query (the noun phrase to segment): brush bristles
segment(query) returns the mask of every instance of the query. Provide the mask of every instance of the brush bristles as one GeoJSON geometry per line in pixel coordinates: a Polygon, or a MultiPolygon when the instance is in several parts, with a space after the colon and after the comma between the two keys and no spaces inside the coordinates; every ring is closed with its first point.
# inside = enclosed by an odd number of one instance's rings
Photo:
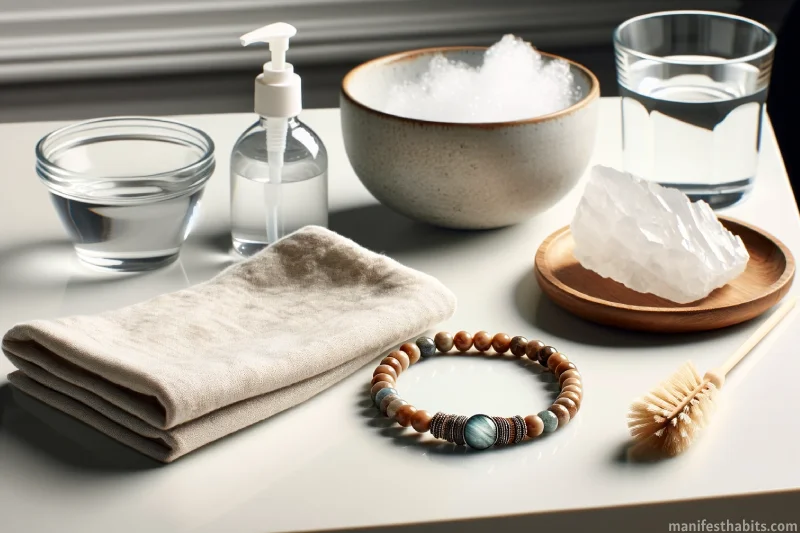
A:
{"type": "Polygon", "coordinates": [[[713,407],[713,400],[716,388],[713,384],[704,382],[692,363],[688,362],[667,380],[642,398],[635,401],[631,406],[628,418],[628,425],[632,436],[637,442],[630,452],[640,456],[655,454],[674,456],[682,452],[689,447],[697,431],[705,426],[713,407]],[[690,395],[694,395],[675,417],[669,417],[690,395]]]}

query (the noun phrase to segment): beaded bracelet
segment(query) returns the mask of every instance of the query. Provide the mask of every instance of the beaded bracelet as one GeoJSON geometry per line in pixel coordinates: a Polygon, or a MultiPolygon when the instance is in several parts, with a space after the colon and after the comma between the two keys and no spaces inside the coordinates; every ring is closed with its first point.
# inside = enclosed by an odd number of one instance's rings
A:
{"type": "Polygon", "coordinates": [[[582,400],[583,390],[581,376],[576,367],[564,354],[538,340],[529,341],[523,336],[510,337],[502,332],[492,336],[483,330],[473,336],[463,330],[453,336],[446,332],[436,333],[435,338],[419,337],[414,344],[406,343],[383,359],[373,374],[370,393],[373,401],[383,414],[405,427],[411,426],[419,433],[431,432],[434,437],[456,444],[482,450],[494,446],[518,443],[526,438],[534,438],[563,426],[576,416],[582,400]],[[411,365],[417,363],[422,358],[433,356],[436,352],[447,353],[454,347],[462,354],[473,347],[480,352],[485,352],[492,348],[498,355],[510,351],[516,358],[526,356],[554,373],[560,383],[560,393],[552,406],[536,415],[506,417],[495,417],[479,414],[468,417],[438,412],[432,416],[426,410],[418,410],[400,398],[395,387],[398,376],[411,365]]]}

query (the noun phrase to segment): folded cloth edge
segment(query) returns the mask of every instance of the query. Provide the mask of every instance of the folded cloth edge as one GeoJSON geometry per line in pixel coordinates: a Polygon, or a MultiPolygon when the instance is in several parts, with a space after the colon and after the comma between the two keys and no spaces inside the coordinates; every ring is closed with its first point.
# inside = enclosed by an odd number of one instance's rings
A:
{"type": "MultiPolygon", "coordinates": [[[[155,381],[142,384],[140,375],[135,377],[140,381],[130,379],[116,368],[108,368],[103,365],[102,357],[94,358],[93,362],[100,361],[98,366],[90,368],[83,367],[81,358],[71,357],[72,351],[67,349],[65,353],[59,353],[51,349],[54,353],[98,378],[129,389],[138,393],[156,397],[164,409],[164,420],[158,420],[151,418],[144,420],[150,425],[164,429],[177,426],[214,410],[181,416],[177,411],[176,400],[155,381]]],[[[441,321],[451,316],[455,308],[455,296],[433,277],[405,266],[390,258],[365,249],[348,239],[325,229],[313,227],[301,231],[312,232],[340,240],[349,246],[356,246],[361,251],[380,257],[384,261],[406,273],[411,273],[416,279],[424,284],[424,288],[416,292],[419,299],[434,308],[432,314],[436,321],[441,321]],[[435,295],[439,298],[430,298],[435,295]]],[[[36,364],[40,364],[34,357],[31,361],[30,354],[19,350],[15,343],[25,343],[27,338],[45,348],[53,345],[49,342],[52,338],[47,329],[41,326],[54,323],[45,321],[35,321],[30,323],[17,325],[8,332],[3,340],[3,350],[36,364]]],[[[126,409],[126,406],[117,404],[118,398],[111,398],[99,390],[104,399],[114,402],[118,406],[137,416],[142,416],[140,409],[126,409]]],[[[82,353],[93,353],[103,348],[96,346],[77,346],[75,351],[82,353]]],[[[209,284],[227,272],[243,264],[239,263],[228,268],[210,280],[195,287],[209,284]]],[[[67,376],[59,375],[57,377],[79,387],[81,383],[76,383],[67,376]]],[[[263,390],[247,397],[253,397],[271,392],[271,390],[263,390]]],[[[434,324],[418,324],[416,329],[429,327],[434,324]]],[[[399,339],[393,339],[393,343],[403,341],[399,339]]],[[[236,400],[240,401],[248,398],[244,397],[236,400]]],[[[414,334],[408,330],[407,335],[414,334]]]]}
{"type": "Polygon", "coordinates": [[[197,419],[167,430],[154,428],[90,392],[70,384],[44,371],[37,372],[29,368],[13,372],[8,375],[9,382],[24,393],[90,426],[113,439],[160,462],[169,463],[195,450],[245,428],[258,423],[310,399],[347,377],[377,357],[373,354],[349,361],[323,374],[293,385],[225,407],[197,419]],[[291,397],[290,404],[285,401],[286,397],[291,397]]]}

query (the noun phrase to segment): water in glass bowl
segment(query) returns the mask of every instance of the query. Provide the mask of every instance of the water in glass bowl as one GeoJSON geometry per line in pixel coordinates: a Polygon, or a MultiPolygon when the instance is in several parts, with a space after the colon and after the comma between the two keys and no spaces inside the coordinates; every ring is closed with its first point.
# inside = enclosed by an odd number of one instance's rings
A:
{"type": "Polygon", "coordinates": [[[134,271],[151,270],[175,261],[189,232],[198,209],[204,187],[195,187],[185,190],[176,176],[157,174],[167,168],[182,169],[198,160],[198,154],[177,144],[116,136],[105,142],[75,143],[51,154],[52,161],[65,171],[75,174],[69,178],[70,186],[60,191],[51,191],[51,200],[74,245],[78,257],[91,265],[111,270],[134,271]]]}

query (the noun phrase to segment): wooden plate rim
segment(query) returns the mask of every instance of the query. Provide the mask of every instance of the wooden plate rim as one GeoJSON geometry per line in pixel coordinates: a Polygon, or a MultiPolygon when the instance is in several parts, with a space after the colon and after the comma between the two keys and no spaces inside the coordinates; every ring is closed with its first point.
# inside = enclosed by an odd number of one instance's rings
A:
{"type": "Polygon", "coordinates": [[[535,268],[537,274],[555,288],[573,297],[587,302],[628,312],[679,314],[705,312],[732,308],[765,298],[779,291],[793,278],[795,271],[795,260],[788,248],[778,239],[769,233],[752,225],[735,218],[726,216],[717,216],[721,221],[741,226],[762,236],[774,244],[784,256],[786,261],[786,266],[780,277],[762,294],[747,301],[712,307],[691,306],[687,307],[662,307],[640,306],[615,302],[594,297],[576,290],[560,281],[550,270],[543,271],[544,257],[552,242],[571,230],[569,225],[557,230],[544,240],[537,251],[535,259],[535,268]]]}

